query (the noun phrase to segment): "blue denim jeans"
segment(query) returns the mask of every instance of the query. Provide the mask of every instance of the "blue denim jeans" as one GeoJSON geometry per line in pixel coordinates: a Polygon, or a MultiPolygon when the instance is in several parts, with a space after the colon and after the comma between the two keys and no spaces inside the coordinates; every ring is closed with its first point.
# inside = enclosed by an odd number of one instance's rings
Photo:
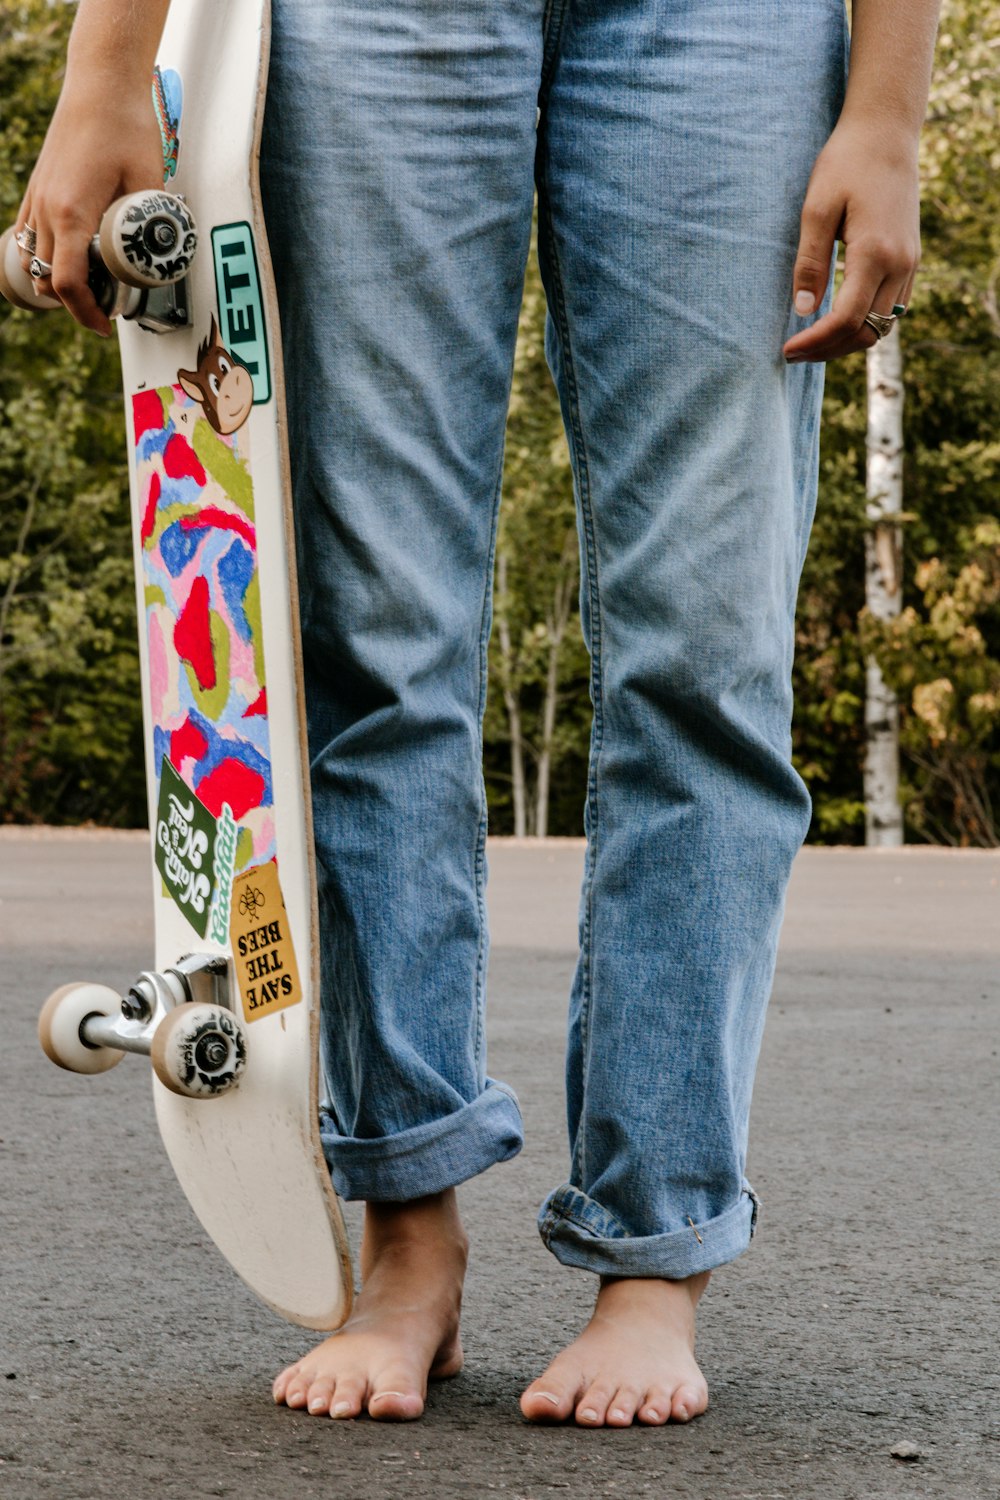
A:
{"type": "Polygon", "coordinates": [[[607,1275],[681,1277],[728,1262],[748,1246],[758,1207],[745,1174],[749,1105],[789,872],[810,820],[809,794],[789,761],[794,604],[816,496],[822,365],[784,365],[799,215],[810,170],[842,106],[848,46],[842,0],[275,0],[272,67],[261,165],[286,352],[322,929],[324,1143],[335,1187],[347,1198],[402,1201],[456,1184],[519,1151],[523,1133],[515,1094],[486,1074],[483,1010],[487,952],[481,723],[506,405],[536,185],[549,316],[547,346],[572,450],[583,564],[582,616],[592,662],[593,731],[586,813],[588,846],[566,1057],[570,1171],[539,1212],[541,1236],[561,1261],[607,1275]]]}

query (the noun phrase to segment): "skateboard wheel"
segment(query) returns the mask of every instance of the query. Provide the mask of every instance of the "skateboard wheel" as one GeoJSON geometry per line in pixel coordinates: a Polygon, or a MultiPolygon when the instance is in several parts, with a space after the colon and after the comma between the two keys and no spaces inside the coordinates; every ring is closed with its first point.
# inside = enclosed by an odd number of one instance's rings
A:
{"type": "Polygon", "coordinates": [[[236,1086],[246,1067],[246,1039],[242,1025],[233,1013],[221,1006],[187,1002],[170,1011],[153,1034],[151,1053],[152,1068],[160,1082],[174,1093],[191,1098],[213,1098],[236,1086]]]}
{"type": "Polygon", "coordinates": [[[15,307],[30,311],[46,311],[61,308],[62,304],[57,298],[50,296],[35,296],[32,280],[21,264],[19,250],[14,239],[15,230],[12,225],[0,237],[0,295],[15,307]]]}
{"type": "Polygon", "coordinates": [[[183,200],[160,189],[127,195],[117,200],[105,212],[99,231],[100,254],[109,272],[119,281],[134,287],[158,287],[179,281],[190,268],[197,243],[197,234],[193,216],[183,200]]]}
{"type": "Polygon", "coordinates": [[[50,995],[40,1013],[38,1025],[39,1040],[44,1051],[51,1061],[62,1068],[79,1073],[96,1073],[108,1070],[120,1061],[125,1052],[114,1048],[90,1046],[81,1036],[81,1026],[86,1017],[97,1014],[111,1018],[121,1013],[121,1000],[116,991],[94,982],[63,985],[50,995]]]}

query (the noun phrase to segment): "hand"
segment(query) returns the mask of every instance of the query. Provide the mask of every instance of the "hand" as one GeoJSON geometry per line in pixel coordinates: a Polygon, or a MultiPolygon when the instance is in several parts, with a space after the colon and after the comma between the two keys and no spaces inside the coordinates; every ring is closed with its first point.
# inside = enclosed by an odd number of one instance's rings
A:
{"type": "MultiPolygon", "coordinates": [[[[107,337],[111,324],[98,305],[88,285],[88,247],[106,208],[121,194],[163,186],[163,157],[159,131],[148,82],[115,88],[90,76],[84,86],[68,78],[16,220],[18,230],[30,225],[36,232],[35,255],[52,266],[52,275],[33,282],[38,294],[56,295],[79,323],[107,337]]],[[[27,272],[33,256],[22,251],[22,264],[27,272]]]]}
{"type": "Polygon", "coordinates": [[[819,303],[825,292],[835,238],[843,241],[845,272],[829,312],[786,342],[782,351],[789,362],[831,360],[875,344],[878,336],[863,320],[869,311],[890,314],[894,304],[908,305],[920,257],[919,194],[916,139],[908,135],[899,140],[870,120],[862,124],[842,119],[814,164],[801,217],[801,235],[793,278],[793,300],[796,311],[806,317],[819,303]]]}

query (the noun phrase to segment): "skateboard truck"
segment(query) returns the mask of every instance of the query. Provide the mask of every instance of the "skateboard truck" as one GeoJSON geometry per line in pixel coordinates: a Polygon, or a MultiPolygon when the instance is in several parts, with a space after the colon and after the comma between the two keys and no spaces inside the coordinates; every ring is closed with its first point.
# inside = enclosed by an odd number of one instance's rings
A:
{"type": "MultiPolygon", "coordinates": [[[[108,318],[134,321],[149,332],[162,333],[190,325],[186,280],[198,244],[195,220],[183,196],[156,190],[126,195],[110,205],[91,244],[88,283],[98,305],[108,318]]],[[[58,310],[63,304],[55,296],[35,294],[33,280],[23,269],[12,226],[0,236],[0,294],[15,307],[32,311],[58,310]]]]}
{"type": "Polygon", "coordinates": [[[156,1076],[170,1091],[192,1099],[214,1098],[237,1086],[246,1068],[247,1048],[244,1027],[228,1005],[228,967],[226,959],[213,954],[190,954],[163,972],[143,971],[123,997],[107,986],[91,983],[63,985],[49,997],[39,1017],[39,1036],[43,1049],[54,1063],[73,1072],[100,1073],[115,1065],[127,1051],[149,1056],[156,1076]]]}

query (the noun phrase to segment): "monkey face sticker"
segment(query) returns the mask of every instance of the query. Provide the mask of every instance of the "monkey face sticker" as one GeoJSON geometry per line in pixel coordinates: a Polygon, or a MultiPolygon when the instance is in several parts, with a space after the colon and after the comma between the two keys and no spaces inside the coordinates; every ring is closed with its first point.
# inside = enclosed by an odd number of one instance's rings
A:
{"type": "Polygon", "coordinates": [[[254,398],[253,381],[250,371],[232,356],[221,342],[214,314],[208,337],[199,348],[197,370],[178,370],[178,382],[189,397],[202,406],[204,415],[215,431],[226,437],[243,425],[250,413],[254,398]]]}

